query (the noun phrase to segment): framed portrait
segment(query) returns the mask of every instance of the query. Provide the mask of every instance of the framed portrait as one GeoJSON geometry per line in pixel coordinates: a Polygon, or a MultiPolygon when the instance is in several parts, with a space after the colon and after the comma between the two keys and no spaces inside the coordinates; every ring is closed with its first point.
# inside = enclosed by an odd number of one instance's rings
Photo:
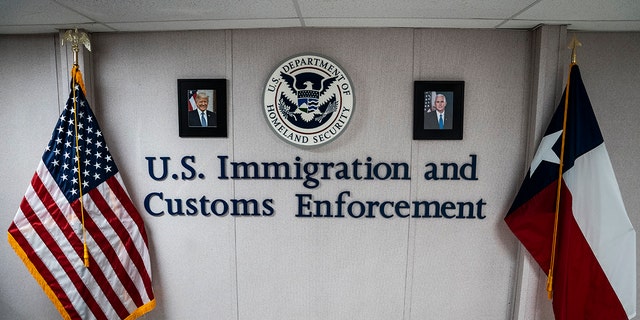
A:
{"type": "Polygon", "coordinates": [[[464,98],[464,81],[414,81],[414,99],[413,140],[463,140],[464,98]]]}
{"type": "Polygon", "coordinates": [[[226,79],[178,79],[178,103],[179,137],[227,137],[227,112],[226,79]]]}

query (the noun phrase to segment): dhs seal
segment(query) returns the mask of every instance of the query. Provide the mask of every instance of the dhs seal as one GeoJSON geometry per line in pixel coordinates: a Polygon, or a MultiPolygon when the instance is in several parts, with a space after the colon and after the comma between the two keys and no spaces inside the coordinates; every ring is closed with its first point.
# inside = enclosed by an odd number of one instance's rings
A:
{"type": "Polygon", "coordinates": [[[313,55],[301,55],[287,59],[273,71],[267,82],[264,92],[264,112],[269,125],[278,136],[288,142],[301,147],[314,147],[330,142],[340,135],[347,125],[351,117],[354,106],[353,88],[348,76],[338,64],[324,57],[313,55]]]}

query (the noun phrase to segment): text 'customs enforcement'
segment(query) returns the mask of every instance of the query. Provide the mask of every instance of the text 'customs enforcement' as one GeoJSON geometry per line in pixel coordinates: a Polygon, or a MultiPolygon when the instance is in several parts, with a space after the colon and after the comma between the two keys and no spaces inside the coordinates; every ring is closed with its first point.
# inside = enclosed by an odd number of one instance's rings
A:
{"type": "Polygon", "coordinates": [[[327,58],[315,55],[299,55],[287,59],[273,71],[267,82],[264,93],[264,110],[266,118],[270,126],[279,137],[292,144],[302,147],[315,147],[332,141],[344,131],[352,115],[354,106],[354,97],[352,85],[348,76],[340,66],[327,58]]]}

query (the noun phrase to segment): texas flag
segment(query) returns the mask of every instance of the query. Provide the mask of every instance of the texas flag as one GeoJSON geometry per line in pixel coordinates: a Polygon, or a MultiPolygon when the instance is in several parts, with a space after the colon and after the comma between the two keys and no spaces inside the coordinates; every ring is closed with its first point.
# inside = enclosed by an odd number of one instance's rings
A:
{"type": "Polygon", "coordinates": [[[530,168],[514,201],[505,219],[508,226],[544,271],[547,275],[550,269],[562,140],[565,98],[568,93],[563,169],[561,182],[555,257],[552,282],[553,296],[553,308],[556,319],[629,319],[636,315],[636,244],[635,231],[627,215],[602,135],[589,100],[577,65],[572,65],[567,88],[531,163],[530,168]]]}

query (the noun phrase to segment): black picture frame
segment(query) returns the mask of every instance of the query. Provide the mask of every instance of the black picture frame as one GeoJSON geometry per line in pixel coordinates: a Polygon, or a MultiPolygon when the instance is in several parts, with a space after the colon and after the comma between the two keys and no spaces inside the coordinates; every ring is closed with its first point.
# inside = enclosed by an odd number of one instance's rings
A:
{"type": "Polygon", "coordinates": [[[464,99],[464,81],[414,81],[414,99],[413,140],[463,140],[464,99]],[[443,124],[444,128],[439,128],[438,114],[435,110],[437,100],[441,107],[443,101],[447,103],[444,109],[443,124]]]}
{"type": "MultiPolygon", "coordinates": [[[[179,137],[227,137],[227,106],[226,79],[178,79],[178,105],[179,137]],[[194,107],[197,111],[197,99],[199,93],[208,96],[208,104],[205,115],[206,119],[204,123],[208,126],[202,126],[198,112],[189,113],[194,107]]],[[[205,100],[202,96],[199,100],[205,100]]]]}

